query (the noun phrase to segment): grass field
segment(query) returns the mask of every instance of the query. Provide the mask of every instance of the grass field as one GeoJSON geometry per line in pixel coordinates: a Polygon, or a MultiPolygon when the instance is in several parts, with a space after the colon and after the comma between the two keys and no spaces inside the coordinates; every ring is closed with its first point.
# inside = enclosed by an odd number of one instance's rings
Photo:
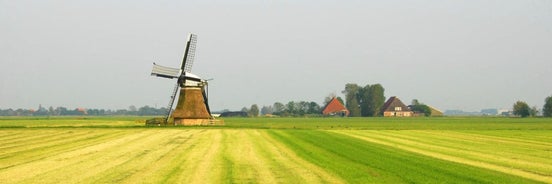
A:
{"type": "Polygon", "coordinates": [[[225,119],[226,126],[210,127],[144,127],[144,117],[103,117],[99,118],[81,117],[54,117],[50,118],[0,118],[0,183],[552,183],[552,119],[536,118],[531,119],[511,118],[329,118],[247,118],[225,119]]]}

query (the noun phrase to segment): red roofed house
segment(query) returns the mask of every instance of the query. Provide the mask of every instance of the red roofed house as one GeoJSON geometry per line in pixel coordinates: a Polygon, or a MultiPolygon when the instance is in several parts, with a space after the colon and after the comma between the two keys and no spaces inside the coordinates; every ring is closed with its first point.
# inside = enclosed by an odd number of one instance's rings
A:
{"type": "Polygon", "coordinates": [[[409,117],[413,116],[414,113],[401,101],[396,96],[392,96],[386,101],[381,110],[384,117],[409,117]]]}
{"type": "Polygon", "coordinates": [[[350,112],[349,111],[347,108],[334,97],[328,103],[323,109],[322,114],[326,116],[348,116],[350,112]]]}

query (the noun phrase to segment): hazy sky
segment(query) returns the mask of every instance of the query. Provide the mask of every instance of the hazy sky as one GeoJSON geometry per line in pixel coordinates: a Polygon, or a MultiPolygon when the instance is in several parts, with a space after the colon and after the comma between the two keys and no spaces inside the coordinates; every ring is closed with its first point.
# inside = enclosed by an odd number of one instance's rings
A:
{"type": "Polygon", "coordinates": [[[0,108],[35,108],[39,105],[115,109],[146,105],[163,107],[167,105],[173,85],[176,81],[150,76],[153,61],[166,66],[180,67],[187,34],[192,32],[198,35],[196,58],[192,72],[207,79],[213,78],[209,86],[211,110],[227,109],[236,110],[253,105],[270,105],[277,101],[285,103],[289,101],[315,101],[321,104],[331,92],[340,95],[347,82],[362,85],[380,83],[385,89],[385,97],[396,96],[408,104],[413,98],[442,110],[457,109],[476,111],[485,108],[510,108],[515,101],[522,100],[541,109],[546,97],[552,95],[552,1],[548,0],[370,0],[348,1],[317,0],[281,1],[157,1],[129,0],[125,1],[35,0],[0,0],[0,108]]]}

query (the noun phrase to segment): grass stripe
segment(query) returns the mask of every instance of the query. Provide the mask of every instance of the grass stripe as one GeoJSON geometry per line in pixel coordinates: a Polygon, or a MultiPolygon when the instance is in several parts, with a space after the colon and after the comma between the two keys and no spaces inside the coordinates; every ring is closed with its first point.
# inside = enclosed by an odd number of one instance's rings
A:
{"type": "Polygon", "coordinates": [[[552,149],[552,147],[541,147],[543,146],[531,147],[523,142],[523,146],[511,142],[505,143],[497,143],[491,138],[485,139],[469,140],[476,135],[446,131],[425,131],[366,131],[371,135],[379,135],[373,137],[389,140],[396,144],[412,145],[416,145],[425,149],[448,155],[462,157],[467,159],[499,165],[501,166],[514,168],[529,172],[547,176],[551,176],[552,172],[552,160],[545,158],[550,156],[546,150],[552,149]]]}
{"type": "Polygon", "coordinates": [[[453,156],[436,152],[426,150],[423,146],[415,144],[415,142],[402,140],[403,141],[387,141],[390,137],[378,139],[371,136],[367,136],[370,134],[360,134],[350,131],[332,131],[334,132],[353,137],[366,141],[387,146],[393,147],[398,149],[407,151],[439,159],[472,166],[501,172],[537,181],[552,183],[552,178],[545,176],[521,170],[488,163],[477,161],[472,160],[456,156],[453,156]]]}
{"type": "MultiPolygon", "coordinates": [[[[75,137],[75,139],[69,139],[65,141],[43,147],[40,149],[28,149],[14,153],[10,154],[3,155],[3,162],[0,162],[0,172],[12,167],[16,167],[22,165],[35,163],[35,162],[59,155],[61,153],[67,152],[80,149],[103,141],[111,139],[118,136],[122,136],[122,132],[112,131],[92,131],[88,134],[86,134],[81,137],[75,137]]],[[[35,133],[39,133],[41,131],[31,131],[35,133]]],[[[22,142],[23,146],[26,144],[22,142]]],[[[7,152],[12,152],[8,150],[7,152]]],[[[1,180],[1,174],[0,177],[1,180]]]]}

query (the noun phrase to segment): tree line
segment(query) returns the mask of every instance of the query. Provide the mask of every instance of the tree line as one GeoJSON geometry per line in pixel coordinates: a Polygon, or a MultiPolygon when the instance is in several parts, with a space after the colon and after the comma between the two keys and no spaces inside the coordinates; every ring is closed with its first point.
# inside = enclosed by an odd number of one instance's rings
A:
{"type": "Polygon", "coordinates": [[[249,108],[244,107],[240,110],[243,112],[247,112],[250,116],[255,117],[261,115],[293,116],[321,116],[323,108],[335,97],[339,101],[350,111],[350,116],[354,117],[367,116],[379,116],[381,108],[385,102],[384,89],[381,84],[376,84],[363,86],[363,87],[353,83],[348,83],[342,92],[345,96],[345,100],[333,94],[328,95],[324,100],[322,105],[312,101],[290,101],[287,103],[276,102],[271,105],[267,105],[260,107],[256,104],[251,105],[249,108]]]}
{"type": "Polygon", "coordinates": [[[300,116],[320,116],[323,107],[317,103],[312,101],[311,102],[303,101],[290,101],[285,104],[280,102],[276,102],[272,105],[266,105],[259,108],[258,104],[254,104],[249,108],[243,107],[241,111],[243,112],[247,112],[249,116],[255,117],[263,115],[289,116],[293,117],[300,116]]]}
{"type": "MultiPolygon", "coordinates": [[[[531,107],[524,101],[518,101],[514,103],[513,108],[513,114],[521,117],[532,117],[536,116],[539,112],[536,106],[531,107]]],[[[549,96],[545,98],[545,103],[542,109],[542,115],[545,117],[552,117],[552,96],[549,96]]]]}
{"type": "Polygon", "coordinates": [[[31,109],[10,109],[0,109],[0,116],[128,116],[151,116],[166,115],[167,111],[167,108],[156,108],[148,106],[147,105],[139,108],[134,107],[136,106],[131,106],[127,109],[109,110],[111,109],[87,109],[81,108],[69,109],[65,107],[57,107],[55,108],[51,106],[48,108],[42,107],[41,104],[37,110],[31,109]]]}

